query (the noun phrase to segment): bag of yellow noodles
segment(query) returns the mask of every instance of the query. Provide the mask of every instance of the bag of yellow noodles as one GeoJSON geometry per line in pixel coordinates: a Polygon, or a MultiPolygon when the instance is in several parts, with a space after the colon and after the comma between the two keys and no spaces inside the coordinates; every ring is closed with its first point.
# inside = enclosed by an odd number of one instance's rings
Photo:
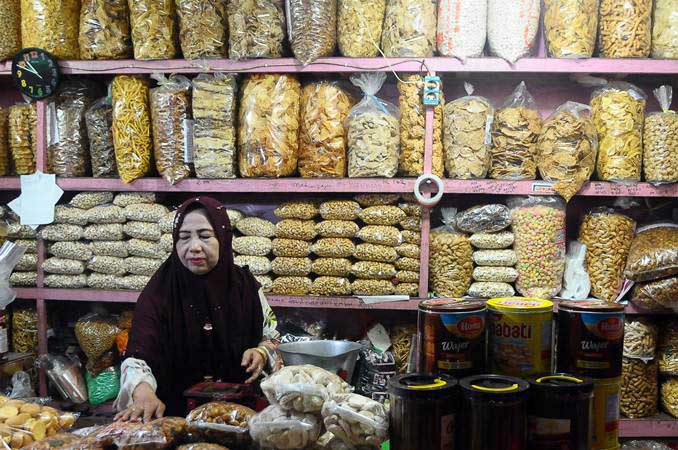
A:
{"type": "Polygon", "coordinates": [[[115,77],[112,83],[113,117],[113,138],[117,164],[119,173],[123,182],[128,183],[146,175],[151,167],[152,144],[149,105],[149,89],[147,80],[131,76],[122,75],[115,77]]]}

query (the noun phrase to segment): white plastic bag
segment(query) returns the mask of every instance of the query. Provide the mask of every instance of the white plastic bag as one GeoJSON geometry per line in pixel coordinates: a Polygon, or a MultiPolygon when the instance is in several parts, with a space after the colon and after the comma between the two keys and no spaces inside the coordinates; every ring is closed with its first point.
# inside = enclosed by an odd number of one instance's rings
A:
{"type": "Polygon", "coordinates": [[[488,18],[487,27],[488,41],[491,54],[504,59],[511,63],[515,63],[518,59],[530,55],[535,43],[540,20],[540,0],[488,0],[488,18]]]}
{"type": "Polygon", "coordinates": [[[585,245],[578,241],[572,241],[569,243],[565,263],[565,267],[563,279],[563,288],[560,293],[560,297],[564,299],[578,300],[587,298],[589,294],[591,286],[590,280],[588,274],[585,269],[584,264],[587,249],[585,245]]]}
{"type": "Polygon", "coordinates": [[[0,248],[0,309],[5,309],[16,297],[16,293],[11,287],[9,280],[11,274],[15,267],[23,256],[26,250],[24,246],[19,246],[7,240],[0,248]]]}
{"type": "Polygon", "coordinates": [[[259,444],[262,449],[287,450],[304,449],[318,440],[321,429],[318,419],[313,415],[286,411],[276,405],[271,405],[252,418],[249,423],[252,439],[259,444]]]}
{"type": "Polygon", "coordinates": [[[488,0],[439,0],[438,5],[437,31],[436,40],[438,53],[442,56],[455,57],[464,62],[470,57],[478,57],[482,55],[487,35],[487,16],[488,0]]]}

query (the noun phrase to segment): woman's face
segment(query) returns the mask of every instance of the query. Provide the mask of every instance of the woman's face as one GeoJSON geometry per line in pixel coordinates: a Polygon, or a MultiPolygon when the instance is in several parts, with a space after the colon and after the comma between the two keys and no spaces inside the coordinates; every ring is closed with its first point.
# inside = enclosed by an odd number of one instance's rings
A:
{"type": "Polygon", "coordinates": [[[217,265],[219,258],[219,242],[204,209],[197,209],[188,213],[185,217],[179,231],[179,237],[176,245],[176,249],[180,260],[183,265],[194,274],[201,275],[208,273],[217,265]]]}

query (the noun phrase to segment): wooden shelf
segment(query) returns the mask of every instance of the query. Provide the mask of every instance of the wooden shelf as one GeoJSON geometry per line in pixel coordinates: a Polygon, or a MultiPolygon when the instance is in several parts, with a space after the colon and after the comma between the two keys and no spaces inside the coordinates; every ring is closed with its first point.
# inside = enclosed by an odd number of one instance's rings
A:
{"type": "Polygon", "coordinates": [[[620,437],[629,438],[657,438],[678,437],[678,420],[671,417],[663,413],[662,415],[650,418],[638,419],[626,419],[622,418],[620,422],[620,437]]]}
{"type": "MultiPolygon", "coordinates": [[[[225,59],[193,60],[154,60],[150,61],[132,60],[83,61],[63,60],[59,62],[62,72],[69,75],[79,75],[148,74],[156,72],[189,73],[218,72],[263,73],[285,72],[290,73],[344,73],[368,71],[384,71],[421,72],[427,70],[439,72],[491,72],[540,73],[582,73],[673,74],[678,73],[678,62],[674,60],[644,59],[607,59],[601,58],[579,59],[563,59],[536,57],[524,58],[512,64],[496,57],[470,58],[464,63],[454,58],[442,57],[420,58],[358,58],[330,57],[320,59],[306,66],[291,58],[261,59],[237,61],[225,59]]],[[[11,60],[0,65],[0,75],[10,75],[11,60]]]]}

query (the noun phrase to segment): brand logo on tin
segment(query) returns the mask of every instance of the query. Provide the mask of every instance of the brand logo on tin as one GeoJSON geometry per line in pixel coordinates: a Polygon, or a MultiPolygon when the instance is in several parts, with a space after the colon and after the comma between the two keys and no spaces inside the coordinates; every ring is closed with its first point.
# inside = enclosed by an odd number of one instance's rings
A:
{"type": "Polygon", "coordinates": [[[612,317],[599,321],[597,327],[598,331],[601,335],[611,340],[621,338],[623,335],[623,321],[616,317],[612,317]]]}
{"type": "Polygon", "coordinates": [[[482,317],[478,316],[471,316],[460,321],[457,325],[458,332],[463,336],[474,337],[478,336],[484,329],[484,321],[482,317]]]}

